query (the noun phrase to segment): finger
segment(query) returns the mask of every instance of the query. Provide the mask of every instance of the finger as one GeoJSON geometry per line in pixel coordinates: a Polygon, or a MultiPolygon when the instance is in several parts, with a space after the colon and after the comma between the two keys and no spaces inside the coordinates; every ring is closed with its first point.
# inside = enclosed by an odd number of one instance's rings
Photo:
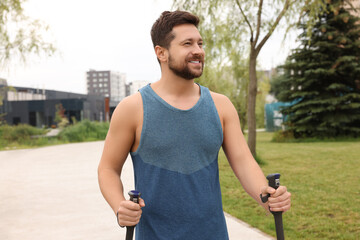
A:
{"type": "Polygon", "coordinates": [[[138,224],[140,220],[140,218],[134,221],[132,220],[129,220],[119,219],[118,223],[122,226],[134,226],[138,224]]]}
{"type": "Polygon", "coordinates": [[[286,200],[279,202],[274,202],[276,203],[269,202],[269,207],[272,208],[280,208],[284,206],[290,205],[291,204],[291,200],[290,199],[286,199],[286,200]]]}
{"type": "Polygon", "coordinates": [[[134,222],[138,221],[141,217],[141,215],[131,216],[123,214],[118,214],[118,219],[122,221],[134,222]]]}
{"type": "Polygon", "coordinates": [[[145,203],[143,199],[141,198],[140,197],[139,204],[141,208],[144,207],[145,207],[145,203]]]}
{"type": "Polygon", "coordinates": [[[128,208],[122,206],[122,207],[119,208],[117,212],[120,216],[126,216],[132,218],[136,218],[141,216],[142,212],[142,210],[140,208],[137,210],[128,209],[128,208]]]}
{"type": "Polygon", "coordinates": [[[271,197],[275,197],[275,198],[279,196],[285,194],[283,193],[287,192],[287,188],[284,186],[279,186],[276,190],[275,192],[269,194],[271,194],[271,197]]]}
{"type": "Polygon", "coordinates": [[[291,193],[286,191],[286,192],[281,195],[280,195],[276,197],[275,194],[270,197],[268,198],[270,199],[268,199],[270,203],[282,202],[288,199],[290,199],[291,195],[291,193]]]}
{"type": "Polygon", "coordinates": [[[268,194],[272,194],[275,193],[276,190],[274,188],[267,186],[263,186],[261,189],[262,195],[264,196],[268,194]]]}
{"type": "Polygon", "coordinates": [[[135,211],[137,211],[141,209],[140,205],[137,203],[135,203],[129,200],[125,200],[127,201],[122,202],[122,206],[127,209],[135,211]]]}
{"type": "Polygon", "coordinates": [[[291,202],[290,201],[284,205],[277,207],[270,207],[270,210],[274,212],[285,212],[289,210],[291,206],[291,202]]]}
{"type": "Polygon", "coordinates": [[[142,211],[141,210],[139,211],[133,212],[135,211],[129,211],[125,209],[120,209],[117,214],[118,222],[121,226],[132,226],[137,224],[140,220],[142,211]]]}

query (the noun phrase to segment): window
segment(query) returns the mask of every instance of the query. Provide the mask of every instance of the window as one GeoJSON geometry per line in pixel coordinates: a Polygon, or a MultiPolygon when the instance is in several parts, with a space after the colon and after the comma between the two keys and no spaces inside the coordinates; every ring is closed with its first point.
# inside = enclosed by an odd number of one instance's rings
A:
{"type": "Polygon", "coordinates": [[[95,77],[98,75],[96,73],[92,73],[92,76],[95,77]]]}
{"type": "Polygon", "coordinates": [[[102,73],[99,73],[100,78],[102,75],[102,73]]]}

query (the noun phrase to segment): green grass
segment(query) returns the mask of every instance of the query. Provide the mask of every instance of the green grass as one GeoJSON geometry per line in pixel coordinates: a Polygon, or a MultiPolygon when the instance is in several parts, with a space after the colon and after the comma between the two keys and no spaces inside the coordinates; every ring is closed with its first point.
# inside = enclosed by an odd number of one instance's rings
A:
{"type": "MultiPolygon", "coordinates": [[[[265,174],[276,173],[281,173],[281,184],[287,186],[292,195],[292,209],[283,215],[285,237],[289,239],[359,239],[360,233],[360,152],[360,141],[343,141],[291,143],[276,143],[271,141],[273,133],[257,133],[257,152],[265,163],[260,166],[265,174]]],[[[252,198],[247,195],[235,177],[223,153],[219,157],[220,179],[222,189],[224,210],[230,214],[244,221],[266,233],[275,236],[275,227],[272,215],[266,216],[264,211],[252,198]]]]}

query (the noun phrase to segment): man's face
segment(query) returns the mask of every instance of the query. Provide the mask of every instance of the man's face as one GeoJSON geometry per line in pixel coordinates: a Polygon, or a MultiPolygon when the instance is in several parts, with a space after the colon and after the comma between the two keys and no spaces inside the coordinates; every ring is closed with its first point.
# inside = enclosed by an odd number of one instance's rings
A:
{"type": "Polygon", "coordinates": [[[185,79],[191,80],[199,77],[202,75],[204,64],[204,57],[205,53],[203,47],[203,41],[200,34],[198,30],[194,25],[190,24],[183,24],[173,27],[173,33],[176,37],[171,41],[169,49],[168,62],[169,69],[176,75],[185,79]]]}

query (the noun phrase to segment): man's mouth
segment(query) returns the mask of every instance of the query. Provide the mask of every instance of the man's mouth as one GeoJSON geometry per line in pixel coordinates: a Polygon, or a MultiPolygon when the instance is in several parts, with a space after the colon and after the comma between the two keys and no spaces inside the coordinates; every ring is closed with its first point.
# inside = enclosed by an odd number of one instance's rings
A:
{"type": "Polygon", "coordinates": [[[190,61],[190,63],[200,63],[200,61],[190,61]]]}

